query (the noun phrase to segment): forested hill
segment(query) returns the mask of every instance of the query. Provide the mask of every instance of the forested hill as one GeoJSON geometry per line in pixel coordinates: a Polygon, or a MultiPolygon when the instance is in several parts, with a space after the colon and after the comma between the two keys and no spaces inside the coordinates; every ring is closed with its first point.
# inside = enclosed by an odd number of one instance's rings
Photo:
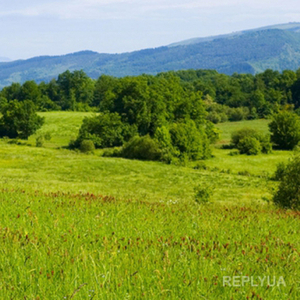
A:
{"type": "Polygon", "coordinates": [[[48,81],[66,70],[84,70],[91,78],[98,78],[102,73],[119,77],[129,75],[138,75],[143,73],[154,74],[164,71],[186,69],[214,69],[224,74],[243,73],[255,73],[270,69],[281,71],[285,69],[297,70],[300,66],[300,32],[299,34],[300,23],[292,23],[294,25],[273,27],[260,30],[252,30],[199,41],[187,42],[177,45],[173,45],[121,54],[100,54],[96,52],[86,51],[60,56],[49,56],[37,57],[30,59],[4,63],[0,63],[0,88],[15,82],[23,83],[27,80],[48,81]]]}

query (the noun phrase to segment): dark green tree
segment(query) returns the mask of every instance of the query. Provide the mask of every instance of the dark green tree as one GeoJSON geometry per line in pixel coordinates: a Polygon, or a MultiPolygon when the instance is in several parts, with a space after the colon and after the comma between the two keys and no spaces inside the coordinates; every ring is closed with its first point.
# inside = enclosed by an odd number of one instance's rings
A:
{"type": "Polygon", "coordinates": [[[26,100],[22,102],[18,102],[17,100],[13,100],[3,107],[1,112],[3,117],[0,120],[0,137],[6,136],[12,138],[17,138],[26,139],[33,134],[42,126],[44,122],[44,118],[38,116],[36,112],[36,108],[33,102],[29,100],[26,100]]]}
{"type": "Polygon", "coordinates": [[[93,117],[86,117],[83,121],[83,123],[80,129],[79,134],[76,141],[74,142],[73,147],[79,148],[80,145],[83,140],[92,140],[96,148],[102,148],[109,147],[120,146],[124,143],[125,139],[124,137],[127,127],[122,123],[121,118],[117,113],[102,113],[93,117]]]}
{"type": "Polygon", "coordinates": [[[300,182],[300,156],[298,155],[293,158],[286,166],[279,165],[276,172],[279,178],[280,182],[278,190],[274,193],[273,202],[280,207],[290,209],[300,210],[300,188],[299,190],[300,182]]]}
{"type": "Polygon", "coordinates": [[[93,99],[94,87],[94,81],[90,78],[81,70],[79,71],[75,71],[73,72],[67,71],[63,73],[58,76],[57,84],[59,93],[59,104],[63,110],[70,110],[74,111],[79,110],[87,110],[92,103],[93,99]]]}
{"type": "Polygon", "coordinates": [[[38,85],[37,85],[35,81],[26,81],[22,86],[20,94],[19,100],[23,101],[26,100],[30,100],[35,103],[36,106],[38,106],[39,101],[41,97],[41,92],[38,85]]]}

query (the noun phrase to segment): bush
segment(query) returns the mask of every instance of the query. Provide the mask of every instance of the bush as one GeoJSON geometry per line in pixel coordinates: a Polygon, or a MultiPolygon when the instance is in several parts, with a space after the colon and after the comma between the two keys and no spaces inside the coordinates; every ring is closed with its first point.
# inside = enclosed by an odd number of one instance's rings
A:
{"type": "Polygon", "coordinates": [[[230,151],[228,155],[232,156],[236,156],[240,154],[241,153],[237,150],[234,150],[230,151]]]}
{"type": "Polygon", "coordinates": [[[37,137],[36,140],[36,147],[43,147],[45,141],[44,136],[41,135],[37,137]]]}
{"type": "Polygon", "coordinates": [[[237,148],[241,140],[246,138],[247,137],[251,137],[256,139],[260,141],[261,137],[260,133],[257,132],[257,130],[250,128],[244,128],[232,133],[231,139],[231,143],[235,149],[236,148],[237,148]]]}
{"type": "Polygon", "coordinates": [[[199,185],[194,188],[195,198],[194,198],[196,203],[201,204],[205,204],[209,203],[211,198],[213,194],[213,187],[205,184],[203,185],[199,185]]]}
{"type": "Polygon", "coordinates": [[[80,144],[80,151],[83,153],[93,152],[95,149],[95,145],[94,145],[93,141],[89,140],[82,140],[80,144]]]}
{"type": "Polygon", "coordinates": [[[253,155],[257,155],[261,153],[262,148],[260,143],[256,138],[252,137],[246,137],[242,139],[241,139],[237,147],[241,154],[253,155]]]}
{"type": "Polygon", "coordinates": [[[272,144],[270,140],[270,135],[268,134],[264,136],[261,136],[260,141],[262,149],[262,153],[267,154],[268,154],[272,153],[273,147],[272,149],[272,144]]]}
{"type": "Polygon", "coordinates": [[[36,147],[42,147],[44,146],[44,142],[46,141],[50,141],[52,137],[50,132],[46,132],[45,134],[39,134],[36,138],[36,147]]]}
{"type": "Polygon", "coordinates": [[[105,149],[102,155],[104,157],[121,157],[121,149],[119,148],[108,148],[106,149],[105,149]]]}
{"type": "Polygon", "coordinates": [[[278,190],[275,193],[273,197],[273,202],[280,207],[292,209],[296,210],[300,210],[300,175],[299,177],[300,171],[300,155],[294,157],[294,159],[288,163],[284,169],[282,165],[280,168],[282,170],[277,172],[282,174],[279,176],[280,182],[278,190]]]}
{"type": "Polygon", "coordinates": [[[261,152],[267,154],[272,152],[272,145],[270,141],[270,136],[268,135],[263,135],[254,129],[250,128],[244,128],[238,131],[237,131],[232,134],[231,143],[232,147],[239,149],[241,154],[255,155],[260,153],[261,152]]]}
{"type": "Polygon", "coordinates": [[[48,141],[50,141],[52,137],[51,133],[50,132],[46,132],[44,135],[44,139],[48,141]]]}
{"type": "Polygon", "coordinates": [[[128,142],[124,145],[120,153],[121,156],[125,158],[133,159],[148,160],[154,161],[161,160],[162,154],[161,150],[157,141],[153,139],[148,135],[142,137],[136,136],[134,137],[128,142]]]}
{"type": "Polygon", "coordinates": [[[286,169],[287,168],[286,163],[282,162],[281,162],[277,164],[277,166],[276,170],[272,179],[276,180],[277,181],[281,181],[279,180],[283,179],[284,175],[285,175],[286,169]]]}
{"type": "Polygon", "coordinates": [[[118,113],[103,113],[105,114],[100,114],[94,117],[85,118],[81,127],[76,141],[70,147],[72,146],[79,149],[81,141],[86,140],[92,140],[96,148],[102,148],[119,146],[123,145],[124,141],[124,133],[125,125],[122,123],[121,118],[118,113]]]}
{"type": "Polygon", "coordinates": [[[208,168],[208,166],[203,162],[198,162],[194,167],[195,170],[207,170],[208,168]]]}
{"type": "Polygon", "coordinates": [[[207,120],[211,121],[212,123],[217,124],[221,122],[222,120],[221,115],[214,111],[212,112],[210,112],[207,116],[207,120]]]}
{"type": "Polygon", "coordinates": [[[237,107],[239,108],[234,108],[230,109],[229,114],[229,120],[232,121],[240,121],[248,118],[249,113],[249,109],[246,107],[237,107]]]}
{"type": "Polygon", "coordinates": [[[226,122],[228,121],[228,117],[226,113],[220,113],[219,115],[221,118],[221,123],[226,122]]]}
{"type": "Polygon", "coordinates": [[[269,126],[271,133],[271,140],[279,149],[286,150],[292,150],[300,141],[300,120],[297,114],[287,111],[283,111],[273,116],[273,119],[269,126]]]}

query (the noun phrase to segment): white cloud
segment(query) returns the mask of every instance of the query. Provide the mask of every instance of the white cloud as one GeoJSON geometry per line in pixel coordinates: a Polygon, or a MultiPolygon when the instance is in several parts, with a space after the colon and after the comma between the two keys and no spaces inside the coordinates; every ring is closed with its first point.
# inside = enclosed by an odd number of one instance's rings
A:
{"type": "Polygon", "coordinates": [[[225,11],[230,12],[230,10],[245,12],[246,11],[260,13],[263,9],[275,11],[279,14],[285,13],[294,14],[300,13],[300,7],[297,0],[287,0],[283,3],[282,0],[251,0],[215,0],[209,1],[197,0],[199,1],[191,0],[182,1],[176,0],[62,0],[46,1],[37,3],[32,1],[24,0],[21,9],[5,9],[5,6],[9,8],[9,4],[2,4],[0,7],[1,10],[0,15],[4,16],[11,15],[17,15],[30,16],[34,17],[47,15],[62,19],[122,19],[147,18],[155,17],[158,12],[165,16],[169,16],[175,13],[179,14],[183,14],[189,13],[193,15],[206,13],[219,14],[225,11]]]}

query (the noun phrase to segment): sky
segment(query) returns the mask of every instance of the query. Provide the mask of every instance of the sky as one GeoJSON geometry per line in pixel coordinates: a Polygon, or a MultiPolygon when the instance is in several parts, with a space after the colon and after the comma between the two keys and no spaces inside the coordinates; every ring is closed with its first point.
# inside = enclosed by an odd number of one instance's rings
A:
{"type": "Polygon", "coordinates": [[[300,5],[299,0],[197,0],[66,0],[0,0],[0,57],[7,57],[14,60],[44,55],[60,55],[85,50],[90,50],[102,53],[119,53],[149,48],[153,48],[192,38],[222,34],[276,24],[292,22],[300,22],[300,5]]]}

